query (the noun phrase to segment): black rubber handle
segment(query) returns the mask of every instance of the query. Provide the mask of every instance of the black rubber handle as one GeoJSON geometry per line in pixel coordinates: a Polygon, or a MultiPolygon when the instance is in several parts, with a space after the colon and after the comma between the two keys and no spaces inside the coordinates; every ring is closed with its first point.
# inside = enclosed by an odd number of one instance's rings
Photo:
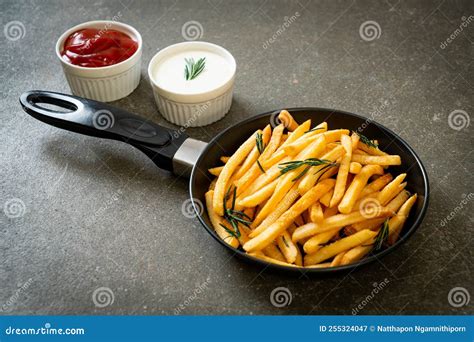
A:
{"type": "Polygon", "coordinates": [[[176,132],[156,124],[124,110],[101,102],[65,94],[47,91],[27,91],[20,96],[20,102],[24,110],[36,119],[56,127],[78,133],[96,137],[123,141],[139,149],[152,159],[158,167],[172,171],[172,161],[175,153],[188,136],[181,132],[177,135],[176,132]],[[68,110],[68,112],[54,111],[38,104],[50,104],[68,110]]]}

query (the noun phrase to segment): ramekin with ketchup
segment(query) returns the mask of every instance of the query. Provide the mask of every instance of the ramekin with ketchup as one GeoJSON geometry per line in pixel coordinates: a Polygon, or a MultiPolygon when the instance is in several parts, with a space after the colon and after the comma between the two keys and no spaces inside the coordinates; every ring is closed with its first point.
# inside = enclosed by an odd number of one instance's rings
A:
{"type": "Polygon", "coordinates": [[[102,20],[87,22],[73,27],[62,34],[56,45],[56,53],[61,62],[66,78],[73,94],[83,97],[106,102],[117,100],[130,94],[139,85],[142,50],[142,38],[138,31],[129,25],[113,21],[102,20]]]}

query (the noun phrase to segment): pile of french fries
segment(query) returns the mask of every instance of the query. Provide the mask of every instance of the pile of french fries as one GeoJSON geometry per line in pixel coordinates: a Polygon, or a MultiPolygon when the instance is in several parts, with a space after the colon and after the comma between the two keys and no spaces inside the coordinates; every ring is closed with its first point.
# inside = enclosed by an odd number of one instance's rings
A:
{"type": "Polygon", "coordinates": [[[281,123],[272,130],[271,124],[253,134],[230,156],[223,156],[219,159],[225,164],[208,170],[215,177],[205,197],[209,217],[218,236],[233,248],[241,248],[252,256],[276,264],[299,267],[333,267],[351,264],[393,243],[397,240],[412,207],[417,199],[417,194],[411,195],[406,189],[405,174],[394,176],[385,170],[391,165],[401,165],[401,158],[397,155],[389,155],[379,149],[377,140],[370,140],[361,134],[344,129],[329,130],[325,121],[311,129],[311,120],[298,124],[287,110],[282,110],[278,117],[281,123]]]}

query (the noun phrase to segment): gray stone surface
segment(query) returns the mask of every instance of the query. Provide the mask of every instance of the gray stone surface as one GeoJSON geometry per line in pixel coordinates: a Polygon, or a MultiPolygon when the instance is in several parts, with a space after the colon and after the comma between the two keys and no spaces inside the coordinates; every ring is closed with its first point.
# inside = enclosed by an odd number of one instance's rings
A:
{"type": "Polygon", "coordinates": [[[474,296],[472,273],[473,147],[472,124],[462,123],[457,131],[447,118],[452,112],[469,120],[473,114],[474,20],[456,34],[464,18],[474,14],[473,1],[363,1],[359,2],[341,1],[133,1],[114,1],[2,1],[1,22],[3,29],[14,20],[24,25],[24,37],[14,41],[1,36],[1,205],[9,207],[0,214],[0,309],[7,314],[174,314],[178,307],[181,314],[348,314],[372,292],[373,285],[387,278],[390,283],[363,307],[360,314],[473,314],[473,302],[457,308],[448,303],[450,289],[461,286],[474,296]],[[405,245],[379,262],[345,274],[311,278],[291,277],[260,270],[234,259],[206,233],[197,221],[183,216],[180,207],[187,198],[187,182],[160,170],[138,151],[122,143],[81,136],[45,125],[24,114],[17,101],[23,90],[38,89],[70,92],[54,52],[55,40],[69,27],[88,20],[118,17],[143,33],[144,45],[141,86],[131,95],[115,104],[169,127],[155,108],[146,73],[147,63],[159,49],[183,41],[182,26],[193,19],[203,26],[202,40],[220,44],[231,51],[239,64],[232,110],[224,119],[208,127],[187,129],[190,136],[206,141],[225,128],[245,118],[275,108],[301,106],[331,107],[367,115],[380,111],[376,119],[404,137],[420,155],[428,170],[432,187],[430,209],[421,227],[405,245]],[[272,290],[282,285],[292,292],[292,303],[284,308],[274,307],[269,300],[272,290]],[[101,286],[112,289],[114,302],[103,308],[95,306],[92,293],[101,286]],[[379,38],[365,42],[359,33],[360,25],[370,20],[380,24],[379,38]],[[11,207],[13,198],[17,198],[24,215],[13,219],[11,207]],[[278,27],[298,11],[297,19],[277,35],[278,27]],[[439,46],[452,34],[456,38],[443,49],[439,46]],[[266,42],[276,34],[274,42],[266,42]]]}

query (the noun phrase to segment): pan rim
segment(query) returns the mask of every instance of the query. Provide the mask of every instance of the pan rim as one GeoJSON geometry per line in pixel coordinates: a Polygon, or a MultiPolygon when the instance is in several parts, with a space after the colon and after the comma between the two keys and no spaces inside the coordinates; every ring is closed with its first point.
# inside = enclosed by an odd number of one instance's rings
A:
{"type": "Polygon", "coordinates": [[[361,115],[341,110],[319,107],[294,107],[273,110],[252,116],[233,125],[227,128],[214,137],[207,145],[201,153],[192,170],[189,182],[189,194],[197,217],[208,233],[222,245],[245,260],[251,261],[263,267],[281,271],[295,273],[323,274],[350,270],[373,262],[383,257],[392,252],[408,240],[419,227],[425,217],[429,204],[430,189],[428,176],[424,165],[418,155],[410,145],[402,138],[392,130],[374,120],[361,115]],[[398,143],[414,157],[421,170],[425,195],[423,198],[422,207],[414,222],[408,229],[404,235],[393,245],[376,254],[372,255],[352,264],[341,266],[321,268],[311,268],[296,266],[287,266],[271,263],[252,256],[227,244],[217,235],[212,227],[209,227],[202,217],[202,205],[197,205],[193,196],[193,187],[195,175],[198,171],[197,167],[215,142],[230,131],[249,122],[257,120],[262,117],[278,113],[283,109],[290,111],[318,111],[327,112],[329,116],[335,113],[351,116],[361,119],[387,132],[394,137],[396,142],[398,143]]]}

